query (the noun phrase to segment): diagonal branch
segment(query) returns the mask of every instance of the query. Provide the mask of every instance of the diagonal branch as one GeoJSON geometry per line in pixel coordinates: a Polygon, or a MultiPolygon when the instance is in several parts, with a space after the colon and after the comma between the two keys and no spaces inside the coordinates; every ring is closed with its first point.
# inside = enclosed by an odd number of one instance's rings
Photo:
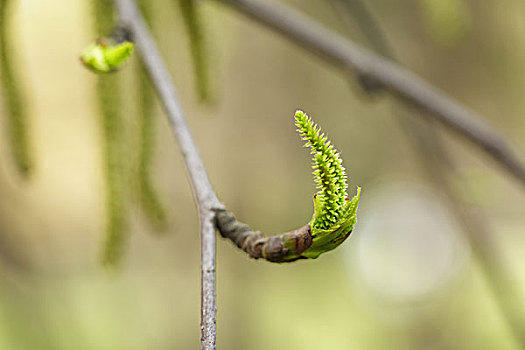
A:
{"type": "Polygon", "coordinates": [[[216,349],[215,257],[215,213],[212,209],[223,208],[212,188],[203,164],[187,124],[176,92],[168,71],[158,51],[155,43],[146,25],[133,0],[114,0],[122,25],[131,32],[138,51],[154,87],[159,95],[164,109],[170,121],[184,159],[192,184],[200,215],[201,227],[200,231],[201,237],[201,349],[216,349]]]}
{"type": "Polygon", "coordinates": [[[302,48],[345,70],[351,70],[380,84],[389,92],[425,112],[420,116],[428,116],[440,122],[471,142],[486,153],[491,158],[525,186],[525,166],[522,160],[506,141],[504,136],[487,123],[482,116],[464,106],[424,80],[408,70],[395,63],[358,46],[336,33],[331,31],[315,21],[285,5],[268,0],[217,0],[233,7],[245,15],[257,21],[280,34],[302,48]]]}
{"type": "MultiPolygon", "coordinates": [[[[525,331],[523,327],[524,321],[522,310],[516,309],[517,301],[522,297],[512,281],[512,277],[505,265],[503,255],[490,229],[485,216],[473,211],[471,207],[454,192],[450,182],[452,177],[459,172],[453,155],[443,144],[440,136],[431,125],[422,119],[418,120],[412,118],[408,109],[396,106],[395,111],[402,127],[412,143],[428,176],[446,197],[446,201],[459,223],[463,226],[465,234],[476,255],[486,277],[488,285],[502,314],[506,320],[515,339],[520,345],[525,346],[525,331]]],[[[341,19],[346,25],[351,20],[357,22],[359,27],[375,50],[393,61],[397,61],[394,51],[383,32],[380,23],[376,21],[373,15],[364,0],[331,0],[332,5],[341,19]]]]}

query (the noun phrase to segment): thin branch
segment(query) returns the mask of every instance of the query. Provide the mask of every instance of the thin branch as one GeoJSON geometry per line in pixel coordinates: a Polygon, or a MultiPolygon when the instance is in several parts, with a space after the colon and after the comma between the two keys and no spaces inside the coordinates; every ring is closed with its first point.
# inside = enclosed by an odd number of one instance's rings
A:
{"type": "MultiPolygon", "coordinates": [[[[393,93],[412,103],[431,114],[438,120],[465,136],[484,150],[517,178],[525,184],[525,171],[518,159],[514,156],[501,135],[485,123],[480,117],[444,95],[416,76],[392,63],[357,47],[349,42],[290,9],[278,5],[264,4],[251,0],[220,0],[234,5],[256,19],[277,30],[300,45],[342,67],[354,69],[360,74],[376,80],[393,93]]],[[[215,238],[214,234],[217,214],[226,210],[216,197],[187,125],[169,74],[133,0],[114,0],[124,26],[133,34],[136,45],[171,123],[185,161],[193,187],[199,209],[201,224],[201,349],[215,349],[216,337],[215,270],[215,238]]]]}
{"type": "Polygon", "coordinates": [[[483,117],[454,100],[438,89],[408,70],[357,45],[306,16],[285,5],[268,0],[217,0],[233,7],[245,15],[276,31],[300,47],[326,60],[332,64],[346,70],[351,70],[378,82],[387,90],[394,95],[426,112],[421,116],[431,116],[477,146],[525,186],[525,167],[520,158],[507,143],[503,135],[485,122],[483,117]]]}
{"type": "Polygon", "coordinates": [[[114,0],[122,25],[131,32],[138,51],[154,87],[159,95],[163,106],[170,121],[175,134],[190,177],[199,210],[201,225],[200,233],[201,237],[201,349],[216,349],[216,344],[215,257],[215,213],[212,209],[223,208],[210,183],[203,164],[186,122],[178,97],[168,71],[159,53],[153,38],[149,32],[141,15],[138,10],[134,0],[114,0]]]}
{"type": "Polygon", "coordinates": [[[248,225],[238,221],[232,213],[222,209],[216,211],[216,221],[217,227],[222,237],[229,239],[252,258],[257,259],[266,259],[267,261],[280,263],[291,262],[301,259],[306,259],[301,254],[309,248],[313,242],[309,223],[293,231],[278,235],[268,237],[257,231],[253,231],[248,225]]]}
{"type": "MultiPolygon", "coordinates": [[[[422,119],[416,120],[407,109],[397,106],[395,110],[401,125],[411,140],[422,164],[424,165],[427,175],[442,192],[446,198],[446,202],[458,221],[464,228],[465,234],[479,261],[500,311],[506,320],[517,343],[525,348],[525,331],[522,311],[516,308],[516,302],[520,296],[505,265],[503,255],[489,228],[485,215],[473,211],[468,204],[463,201],[452,188],[450,180],[458,171],[453,154],[450,153],[442,142],[442,138],[429,123],[422,119]]],[[[330,0],[336,11],[346,25],[351,18],[356,21],[374,49],[393,61],[397,61],[394,51],[383,32],[379,23],[375,20],[366,3],[362,0],[330,0]]]]}

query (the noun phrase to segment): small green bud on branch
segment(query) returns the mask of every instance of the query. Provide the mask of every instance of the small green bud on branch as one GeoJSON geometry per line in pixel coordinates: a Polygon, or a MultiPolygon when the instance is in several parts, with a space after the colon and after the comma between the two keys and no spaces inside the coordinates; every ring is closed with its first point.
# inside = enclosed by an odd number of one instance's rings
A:
{"type": "Polygon", "coordinates": [[[356,214],[360,196],[360,188],[357,189],[357,194],[350,200],[347,194],[347,177],[339,154],[318,126],[303,111],[296,111],[295,116],[295,123],[302,138],[306,142],[305,146],[310,147],[313,158],[313,172],[318,191],[314,196],[314,213],[310,223],[296,230],[276,236],[266,237],[259,232],[251,230],[249,226],[236,220],[233,214],[223,209],[216,210],[216,220],[217,226],[222,236],[230,239],[240,248],[254,258],[263,258],[272,262],[289,262],[304,258],[316,259],[320,254],[334,249],[338,246],[350,235],[356,222],[356,214]]]}
{"type": "Polygon", "coordinates": [[[113,39],[109,38],[100,38],[94,43],[87,47],[81,54],[80,59],[84,66],[96,73],[106,73],[113,72],[119,69],[124,65],[131,55],[134,49],[134,44],[129,41],[117,42],[113,39]]]}

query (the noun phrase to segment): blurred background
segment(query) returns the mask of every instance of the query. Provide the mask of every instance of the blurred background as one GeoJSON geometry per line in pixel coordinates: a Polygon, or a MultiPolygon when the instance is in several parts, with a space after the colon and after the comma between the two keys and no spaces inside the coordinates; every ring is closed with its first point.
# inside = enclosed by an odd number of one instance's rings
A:
{"type": "MultiPolygon", "coordinates": [[[[250,259],[229,242],[219,238],[217,257],[218,349],[520,349],[525,338],[525,323],[518,322],[525,312],[525,194],[523,187],[471,145],[437,125],[430,126],[454,159],[454,169],[444,168],[449,193],[433,179],[428,162],[401,122],[408,115],[418,121],[417,111],[409,110],[387,95],[368,96],[344,73],[216,1],[200,1],[199,5],[212,99],[203,105],[198,96],[189,39],[180,8],[175,0],[161,0],[150,3],[150,20],[161,51],[167,61],[200,152],[220,199],[241,220],[268,235],[295,229],[311,219],[314,190],[309,153],[295,131],[292,114],[300,107],[321,125],[341,153],[349,176],[350,195],[359,184],[363,189],[356,229],[342,247],[315,260],[281,265],[250,259]],[[450,198],[459,202],[491,238],[477,247],[450,198]]],[[[11,52],[27,112],[27,129],[34,166],[28,178],[17,171],[8,135],[6,101],[0,105],[0,349],[198,349],[200,294],[198,216],[185,169],[170,127],[157,102],[153,109],[154,149],[150,178],[166,217],[164,226],[153,225],[142,208],[138,182],[141,126],[138,57],[134,57],[118,75],[123,113],[120,161],[124,165],[122,215],[125,251],[117,269],[108,270],[100,264],[108,221],[107,186],[104,173],[104,134],[96,96],[97,76],[78,63],[79,52],[96,37],[90,0],[11,1],[8,15],[11,52]]],[[[402,1],[368,0],[368,9],[401,63],[489,119],[521,153],[525,153],[525,69],[525,2],[516,0],[406,0],[402,1]]],[[[362,45],[373,48],[368,32],[331,0],[282,1],[362,45]]]]}

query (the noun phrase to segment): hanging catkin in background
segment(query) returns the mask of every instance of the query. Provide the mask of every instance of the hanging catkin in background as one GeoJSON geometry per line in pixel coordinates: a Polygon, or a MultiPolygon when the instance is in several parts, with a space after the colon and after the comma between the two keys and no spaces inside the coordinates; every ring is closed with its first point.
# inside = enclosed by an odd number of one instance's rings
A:
{"type": "MultiPolygon", "coordinates": [[[[151,172],[153,157],[155,150],[155,129],[154,106],[154,92],[141,62],[139,68],[139,96],[138,100],[139,106],[140,151],[138,173],[138,179],[140,199],[141,206],[146,216],[159,232],[166,227],[166,213],[155,189],[151,181],[151,172]]],[[[142,13],[151,26],[151,2],[146,0],[141,0],[139,3],[142,13]]]]}
{"type": "Polygon", "coordinates": [[[29,123],[27,111],[27,103],[22,93],[19,83],[19,78],[16,74],[18,68],[14,62],[14,55],[10,32],[10,19],[13,18],[11,6],[14,2],[11,0],[0,0],[0,87],[3,115],[2,119],[6,120],[6,129],[13,160],[20,174],[26,177],[30,176],[34,167],[32,155],[30,151],[29,127],[29,123]]]}
{"type": "MultiPolygon", "coordinates": [[[[121,258],[125,237],[126,226],[125,183],[125,172],[123,164],[124,158],[122,107],[122,101],[118,74],[98,74],[97,79],[97,100],[100,112],[100,121],[102,132],[104,171],[106,198],[106,215],[105,240],[102,259],[105,266],[115,266],[121,258]]],[[[95,29],[97,36],[109,35],[114,27],[114,14],[111,0],[93,0],[93,4],[95,29]]]]}

